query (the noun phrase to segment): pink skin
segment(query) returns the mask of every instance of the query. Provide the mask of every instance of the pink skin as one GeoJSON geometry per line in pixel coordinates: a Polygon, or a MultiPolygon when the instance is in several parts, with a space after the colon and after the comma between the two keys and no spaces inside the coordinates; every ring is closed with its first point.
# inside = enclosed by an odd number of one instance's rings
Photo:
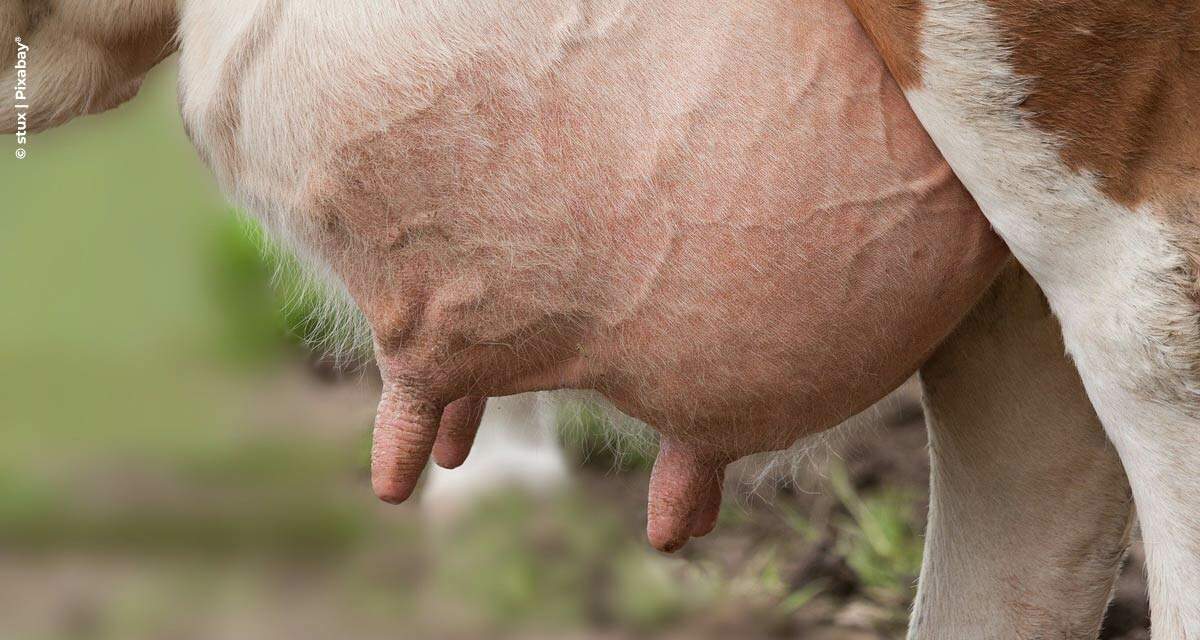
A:
{"type": "Polygon", "coordinates": [[[442,414],[432,454],[434,459],[439,466],[449,469],[457,468],[464,463],[473,444],[483,416],[486,398],[474,397],[465,397],[448,404],[442,414]]]}
{"type": "MultiPolygon", "coordinates": [[[[341,277],[372,327],[384,388],[376,423],[372,467],[374,491],[389,503],[407,500],[431,454],[443,467],[461,465],[473,442],[485,397],[556,388],[595,389],[660,432],[662,446],[650,487],[648,535],[655,547],[670,552],[715,526],[725,465],[750,453],[781,449],[870,405],[909,376],[968,311],[1008,254],[934,148],[847,8],[837,0],[628,0],[614,18],[615,2],[582,3],[569,26],[551,3],[518,5],[522,18],[489,31],[487,47],[454,42],[467,53],[416,79],[377,73],[355,79],[355,69],[381,69],[375,46],[347,49],[339,88],[372,97],[343,110],[342,96],[331,96],[341,125],[328,134],[344,146],[294,150],[296,157],[316,157],[297,202],[274,203],[297,238],[341,277]],[[433,101],[414,111],[414,86],[433,101]]],[[[108,45],[103,61],[116,71],[93,78],[92,96],[64,96],[60,115],[82,104],[109,105],[168,49],[150,24],[108,45]]],[[[280,123],[304,118],[279,103],[280,123]]]]}
{"type": "Polygon", "coordinates": [[[546,70],[524,68],[519,58],[481,59],[444,85],[430,109],[391,119],[386,129],[355,137],[310,181],[310,203],[320,223],[310,239],[345,282],[374,329],[384,389],[375,430],[373,485],[388,503],[409,498],[431,453],[446,467],[462,463],[473,439],[482,397],[554,388],[594,388],[660,432],[663,446],[651,481],[648,534],[653,546],[668,552],[711,530],[718,515],[723,468],[742,455],[783,448],[868,406],[908,377],[966,313],[1008,255],[929,141],[858,26],[840,2],[779,3],[752,15],[711,16],[706,3],[681,3],[642,13],[618,36],[586,39],[546,70]]]}

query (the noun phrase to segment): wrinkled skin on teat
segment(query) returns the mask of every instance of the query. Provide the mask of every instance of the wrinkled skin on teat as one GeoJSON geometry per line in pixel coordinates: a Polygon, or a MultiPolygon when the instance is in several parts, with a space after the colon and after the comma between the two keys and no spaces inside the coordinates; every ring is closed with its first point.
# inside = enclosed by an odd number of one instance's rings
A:
{"type": "Polygon", "coordinates": [[[870,405],[909,376],[984,291],[1007,253],[926,136],[849,11],[837,0],[538,0],[531,2],[424,3],[310,2],[215,3],[137,0],[118,38],[91,36],[90,3],[56,4],[52,17],[19,11],[0,14],[0,28],[30,33],[45,74],[54,61],[80,56],[101,72],[79,76],[88,82],[42,85],[33,128],[119,102],[171,44],[160,25],[179,23],[181,107],[192,140],[227,192],[346,288],[371,325],[384,388],[376,422],[372,469],[375,492],[390,503],[407,499],[431,455],[445,467],[460,464],[469,452],[484,397],[557,388],[595,389],[662,435],[650,490],[649,538],[667,552],[713,528],[726,464],[747,454],[783,448],[870,405]]]}
{"type": "Polygon", "coordinates": [[[384,389],[375,429],[372,473],[376,494],[391,503],[408,499],[432,451],[442,466],[460,465],[469,451],[485,396],[558,388],[596,389],[662,435],[650,489],[648,536],[655,547],[669,552],[714,528],[725,466],[744,455],[789,447],[800,437],[828,428],[874,402],[908,377],[986,288],[1006,252],[926,136],[851,16],[837,2],[772,2],[750,17],[728,6],[728,24],[704,2],[646,3],[625,28],[584,40],[536,72],[502,56],[462,68],[428,107],[350,142],[312,185],[312,203],[324,222],[319,242],[373,326],[384,389]]]}

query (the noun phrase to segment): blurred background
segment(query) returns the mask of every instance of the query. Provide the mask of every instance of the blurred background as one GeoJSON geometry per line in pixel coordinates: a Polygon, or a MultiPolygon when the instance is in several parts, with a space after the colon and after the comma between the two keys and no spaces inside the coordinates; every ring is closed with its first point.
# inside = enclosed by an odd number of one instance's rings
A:
{"type": "MultiPolygon", "coordinates": [[[[577,418],[565,441],[574,475],[567,489],[538,498],[499,490],[451,523],[433,526],[413,504],[393,508],[376,502],[369,487],[367,455],[378,381],[369,364],[352,368],[306,349],[304,339],[321,330],[308,319],[313,301],[294,297],[259,250],[258,232],[225,204],[183,134],[174,98],[175,70],[164,64],[133,104],[30,139],[28,159],[18,163],[6,149],[0,184],[0,510],[0,640],[82,639],[466,638],[786,638],[852,640],[902,637],[920,563],[927,474],[924,428],[915,389],[878,416],[879,426],[821,445],[795,489],[731,480],[719,528],[674,558],[652,552],[644,538],[646,488],[653,452],[612,442],[598,421],[577,418]]],[[[1148,638],[1141,570],[1135,552],[1109,617],[1105,638],[1148,638]]]]}

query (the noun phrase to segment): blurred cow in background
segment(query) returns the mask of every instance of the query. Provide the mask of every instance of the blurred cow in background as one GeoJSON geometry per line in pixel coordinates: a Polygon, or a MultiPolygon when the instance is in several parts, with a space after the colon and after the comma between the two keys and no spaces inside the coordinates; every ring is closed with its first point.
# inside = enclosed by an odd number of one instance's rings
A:
{"type": "Polygon", "coordinates": [[[449,469],[434,464],[422,489],[421,508],[432,522],[445,523],[462,514],[477,501],[499,490],[518,489],[538,495],[556,491],[566,486],[569,479],[568,462],[559,440],[558,405],[547,391],[488,399],[471,453],[459,468],[449,469]]]}

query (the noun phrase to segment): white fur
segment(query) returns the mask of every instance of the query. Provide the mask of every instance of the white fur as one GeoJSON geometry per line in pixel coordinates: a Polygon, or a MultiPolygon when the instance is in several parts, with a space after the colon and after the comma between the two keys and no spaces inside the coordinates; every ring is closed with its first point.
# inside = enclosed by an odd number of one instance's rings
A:
{"type": "MultiPolygon", "coordinates": [[[[1194,316],[1194,310],[1168,286],[1187,259],[1152,209],[1133,211],[1102,194],[1093,176],[1074,173],[1059,156],[1060,141],[1036,128],[1017,107],[1027,92],[1025,82],[1013,73],[985,3],[969,0],[929,0],[923,27],[924,87],[908,93],[910,102],[940,149],[1019,260],[1040,283],[1062,323],[1067,349],[1074,358],[1090,396],[1130,476],[1147,545],[1156,638],[1200,638],[1200,425],[1186,410],[1147,393],[1147,387],[1160,384],[1189,385],[1172,377],[1181,345],[1156,339],[1156,327],[1194,316]]],[[[1181,397],[1198,392],[1194,387],[1174,389],[1181,397]]],[[[1181,342],[1197,338],[1184,332],[1181,342]]]]}
{"type": "MultiPolygon", "coordinates": [[[[379,114],[379,130],[406,114],[425,108],[438,96],[436,90],[478,51],[520,51],[523,64],[552,61],[582,21],[579,3],[568,0],[543,0],[527,3],[465,2],[358,2],[330,3],[319,0],[187,0],[182,11],[180,74],[183,116],[199,149],[212,154],[222,132],[212,130],[212,117],[228,97],[224,92],[232,81],[242,88],[236,107],[242,122],[235,141],[238,149],[254,149],[240,158],[236,179],[218,156],[213,158],[218,179],[234,199],[267,222],[274,232],[294,240],[306,221],[302,203],[308,174],[330,151],[370,131],[371,123],[361,124],[363,114],[379,114]],[[245,75],[231,79],[228,70],[251,49],[255,58],[239,70],[245,75]],[[502,32],[489,28],[498,22],[508,25],[502,32]],[[273,105],[288,104],[288,110],[279,113],[273,105]],[[264,23],[266,37],[254,30],[264,23]],[[351,119],[360,130],[347,129],[351,119]]],[[[591,8],[609,21],[623,3],[610,0],[591,8]]]]}

